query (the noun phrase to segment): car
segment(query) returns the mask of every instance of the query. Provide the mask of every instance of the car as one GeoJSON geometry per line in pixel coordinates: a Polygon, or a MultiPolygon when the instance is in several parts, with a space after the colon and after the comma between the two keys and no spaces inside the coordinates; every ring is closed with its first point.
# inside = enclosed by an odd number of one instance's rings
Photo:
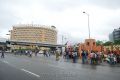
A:
{"type": "Polygon", "coordinates": [[[41,50],[37,53],[42,54],[43,54],[43,51],[41,50]]]}

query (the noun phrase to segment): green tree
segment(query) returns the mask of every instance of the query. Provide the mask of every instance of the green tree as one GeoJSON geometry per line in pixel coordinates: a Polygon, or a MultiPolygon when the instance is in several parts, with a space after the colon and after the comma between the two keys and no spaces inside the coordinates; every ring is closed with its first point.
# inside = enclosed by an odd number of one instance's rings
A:
{"type": "Polygon", "coordinates": [[[120,40],[115,40],[114,43],[115,45],[120,44],[120,40]]]}
{"type": "Polygon", "coordinates": [[[96,43],[97,47],[98,46],[103,44],[103,41],[97,40],[96,43]]]}
{"type": "Polygon", "coordinates": [[[107,46],[114,44],[112,43],[114,42],[108,41],[106,42],[102,45],[107,46]]]}

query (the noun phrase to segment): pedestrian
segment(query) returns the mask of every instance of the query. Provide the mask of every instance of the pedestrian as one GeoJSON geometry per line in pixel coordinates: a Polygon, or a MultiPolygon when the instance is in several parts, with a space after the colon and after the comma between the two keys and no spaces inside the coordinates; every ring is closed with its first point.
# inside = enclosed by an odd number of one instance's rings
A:
{"type": "Polygon", "coordinates": [[[76,51],[73,51],[72,55],[73,57],[73,63],[76,63],[77,53],[76,51]]]}
{"type": "Polygon", "coordinates": [[[117,63],[120,63],[120,54],[116,54],[117,63]]]}
{"type": "Polygon", "coordinates": [[[69,60],[67,59],[69,59],[69,49],[67,48],[65,48],[65,55],[64,53],[65,59],[69,60]]]}
{"type": "Polygon", "coordinates": [[[32,51],[29,52],[29,57],[32,57],[32,51]]]}
{"type": "Polygon", "coordinates": [[[51,55],[51,51],[49,49],[48,54],[49,58],[51,55]]]}
{"type": "Polygon", "coordinates": [[[43,53],[44,56],[46,56],[46,50],[44,50],[43,53]]]}
{"type": "Polygon", "coordinates": [[[98,59],[97,52],[95,52],[93,56],[93,64],[97,64],[98,63],[98,59]]]}
{"type": "Polygon", "coordinates": [[[114,54],[112,50],[108,56],[109,60],[110,65],[111,64],[114,64],[114,54]]]}
{"type": "Polygon", "coordinates": [[[1,58],[2,58],[6,57],[4,55],[4,50],[2,50],[1,53],[1,58]]]}
{"type": "Polygon", "coordinates": [[[84,51],[85,55],[85,63],[88,63],[88,52],[86,51],[84,51]]]}
{"type": "Polygon", "coordinates": [[[70,57],[69,56],[69,52],[70,54],[69,50],[67,51],[66,52],[66,58],[68,61],[70,57]]]}
{"type": "Polygon", "coordinates": [[[49,57],[48,49],[45,54],[47,58],[48,57],[49,57]]]}
{"type": "Polygon", "coordinates": [[[66,52],[63,52],[63,59],[66,59],[66,52]]]}
{"type": "Polygon", "coordinates": [[[85,62],[85,51],[82,51],[81,55],[82,57],[82,64],[86,63],[85,62]]]}
{"type": "Polygon", "coordinates": [[[20,50],[20,57],[23,53],[23,50],[20,50]]]}
{"type": "Polygon", "coordinates": [[[105,59],[104,52],[101,52],[101,62],[104,62],[105,59]]]}
{"type": "Polygon", "coordinates": [[[37,49],[35,52],[35,55],[36,57],[39,51],[37,49]]]}
{"type": "Polygon", "coordinates": [[[117,59],[115,54],[113,58],[114,62],[113,64],[116,64],[117,63],[117,59]]]}
{"type": "Polygon", "coordinates": [[[26,49],[25,53],[26,57],[28,55],[28,51],[26,49]]]}
{"type": "Polygon", "coordinates": [[[95,52],[91,51],[90,56],[90,64],[93,64],[94,62],[94,53],[95,52]]]}
{"type": "Polygon", "coordinates": [[[56,50],[56,61],[60,60],[59,59],[60,54],[58,50],[56,50]]]}

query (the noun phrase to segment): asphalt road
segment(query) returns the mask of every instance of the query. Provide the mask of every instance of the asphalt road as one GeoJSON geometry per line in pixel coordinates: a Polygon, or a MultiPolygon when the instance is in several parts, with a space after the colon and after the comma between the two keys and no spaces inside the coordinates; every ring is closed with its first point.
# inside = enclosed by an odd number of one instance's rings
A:
{"type": "Polygon", "coordinates": [[[0,80],[120,80],[120,67],[118,66],[108,66],[110,65],[104,66],[98,66],[86,64],[85,65],[76,63],[75,64],[73,63],[64,62],[63,60],[57,61],[55,61],[55,57],[53,56],[47,58],[43,56],[36,56],[38,57],[32,56],[34,57],[30,58],[26,56],[22,56],[16,55],[17,56],[10,54],[6,54],[4,59],[1,59],[0,57],[0,80]]]}

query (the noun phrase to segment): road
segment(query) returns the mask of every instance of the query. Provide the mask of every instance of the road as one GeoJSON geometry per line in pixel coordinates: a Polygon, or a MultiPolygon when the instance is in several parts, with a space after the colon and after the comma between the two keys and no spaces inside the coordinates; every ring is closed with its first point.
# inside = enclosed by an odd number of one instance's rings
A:
{"type": "Polygon", "coordinates": [[[53,56],[46,58],[48,57],[40,56],[34,56],[31,58],[30,58],[26,56],[22,56],[10,54],[6,54],[4,59],[1,59],[0,57],[0,80],[119,80],[120,78],[120,67],[118,66],[113,66],[105,65],[107,66],[97,65],[99,66],[94,65],[84,64],[85,65],[78,63],[73,63],[65,62],[61,59],[60,61],[55,61],[55,57],[53,56]]]}

